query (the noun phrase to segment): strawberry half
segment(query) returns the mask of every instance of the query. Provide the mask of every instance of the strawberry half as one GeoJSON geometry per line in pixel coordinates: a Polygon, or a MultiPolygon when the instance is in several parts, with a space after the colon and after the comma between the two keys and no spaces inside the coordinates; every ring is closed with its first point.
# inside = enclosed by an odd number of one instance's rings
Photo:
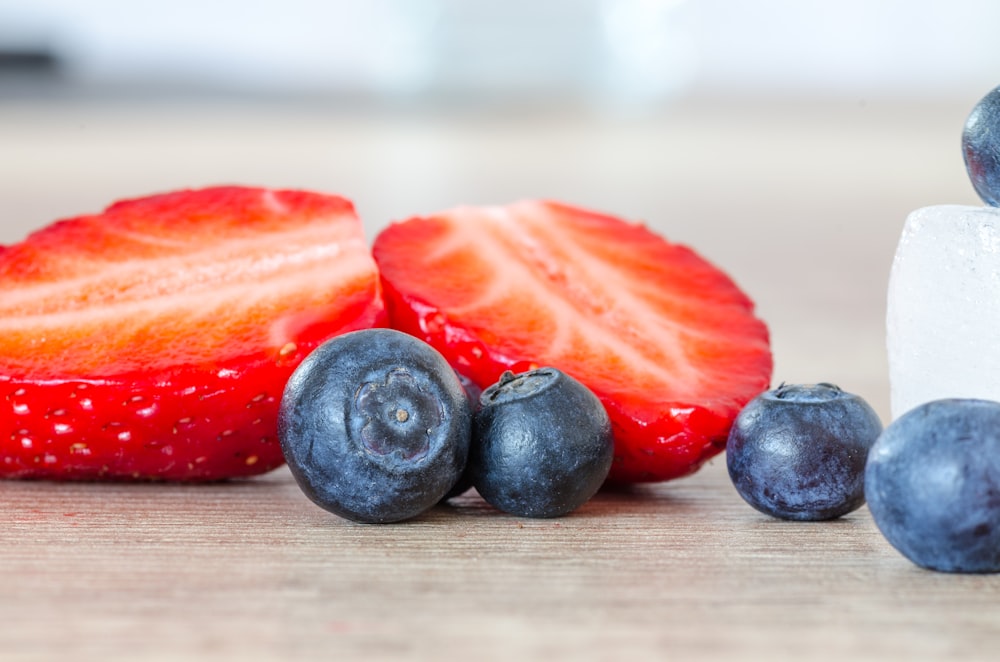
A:
{"type": "Polygon", "coordinates": [[[660,481],[689,474],[725,447],[728,431],[741,406],[769,386],[772,364],[767,327],[754,315],[753,304],[731,279],[686,247],[669,243],[639,224],[553,202],[527,201],[505,207],[461,208],[390,225],[375,239],[374,248],[391,325],[431,342],[461,372],[482,387],[495,382],[506,368],[517,372],[548,364],[574,376],[595,391],[610,412],[615,438],[615,459],[609,480],[621,482],[660,481]]]}
{"type": "Polygon", "coordinates": [[[101,214],[60,221],[31,235],[22,243],[0,248],[0,476],[29,478],[213,480],[266,472],[284,461],[276,436],[277,409],[286,380],[302,359],[322,341],[339,333],[386,323],[376,270],[351,203],[342,198],[298,191],[220,187],[160,195],[117,203],[101,214]]]}

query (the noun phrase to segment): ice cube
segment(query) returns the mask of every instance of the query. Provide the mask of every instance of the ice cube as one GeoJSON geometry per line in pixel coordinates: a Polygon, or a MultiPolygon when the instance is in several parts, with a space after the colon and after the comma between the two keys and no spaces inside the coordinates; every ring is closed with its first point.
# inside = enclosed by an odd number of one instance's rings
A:
{"type": "Polygon", "coordinates": [[[887,338],[891,412],[894,419],[923,402],[946,397],[971,397],[1000,400],[1000,208],[944,205],[919,209],[908,215],[890,272],[887,306],[887,338]]]}

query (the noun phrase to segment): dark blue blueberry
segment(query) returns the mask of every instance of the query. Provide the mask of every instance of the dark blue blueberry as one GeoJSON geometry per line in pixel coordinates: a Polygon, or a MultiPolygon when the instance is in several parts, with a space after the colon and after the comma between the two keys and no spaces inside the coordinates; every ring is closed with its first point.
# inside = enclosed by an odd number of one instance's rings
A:
{"type": "Polygon", "coordinates": [[[453,487],[440,499],[445,502],[462,495],[469,491],[473,486],[472,478],[467,469],[459,478],[453,487]]]}
{"type": "Polygon", "coordinates": [[[554,368],[543,368],[516,375],[508,372],[481,394],[479,410],[476,414],[469,466],[474,486],[486,501],[500,510],[522,517],[557,517],[575,510],[593,496],[604,482],[611,467],[613,447],[609,418],[600,400],[583,384],[554,368]]]}
{"type": "Polygon", "coordinates": [[[865,485],[870,510],[878,528],[893,546],[917,565],[938,571],[975,573],[1000,572],[1000,403],[974,399],[949,399],[930,402],[912,409],[889,425],[873,447],[866,468],[865,485]]]}
{"type": "Polygon", "coordinates": [[[472,421],[471,403],[456,374],[441,355],[426,343],[406,334],[388,329],[369,329],[338,336],[321,345],[302,362],[286,386],[279,413],[279,436],[285,459],[300,487],[310,499],[325,509],[352,520],[371,523],[395,522],[411,518],[434,506],[458,482],[467,461],[472,421]]]}
{"type": "Polygon", "coordinates": [[[456,375],[464,389],[470,401],[474,411],[478,409],[480,397],[483,389],[468,377],[460,372],[456,371],[456,375]]]}
{"type": "MultiPolygon", "coordinates": [[[[482,390],[477,384],[463,374],[455,371],[469,399],[473,413],[479,409],[479,400],[482,390]]],[[[442,501],[447,501],[458,496],[461,496],[473,487],[471,476],[467,465],[466,469],[453,488],[443,497],[442,501]]]]}
{"type": "Polygon", "coordinates": [[[749,504],[760,511],[778,518],[794,520],[825,520],[837,518],[859,508],[864,502],[864,468],[869,449],[882,430],[881,420],[864,400],[833,385],[823,383],[814,385],[784,385],[759,395],[746,406],[736,418],[727,441],[727,468],[736,490],[749,504]]]}
{"type": "Polygon", "coordinates": [[[973,109],[966,122],[962,136],[962,145],[966,167],[974,188],[983,201],[992,206],[1000,206],[1000,86],[989,92],[973,109]]]}

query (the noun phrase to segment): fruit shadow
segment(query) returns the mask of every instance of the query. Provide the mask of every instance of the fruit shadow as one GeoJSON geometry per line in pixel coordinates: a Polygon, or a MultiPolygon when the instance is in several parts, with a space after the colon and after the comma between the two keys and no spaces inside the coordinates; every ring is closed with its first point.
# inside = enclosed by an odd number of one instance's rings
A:
{"type": "Polygon", "coordinates": [[[0,498],[4,502],[0,512],[0,525],[10,535],[19,526],[47,524],[57,527],[54,531],[102,541],[147,541],[181,526],[188,531],[205,531],[223,536],[228,531],[239,531],[241,526],[265,517],[275,521],[293,521],[300,510],[300,492],[294,482],[279,475],[214,481],[186,482],[123,480],[58,481],[48,480],[0,480],[0,498]]]}
{"type": "Polygon", "coordinates": [[[72,498],[82,501],[105,501],[110,495],[117,498],[142,497],[146,499],[171,498],[183,495],[216,498],[241,495],[249,493],[284,491],[298,491],[293,478],[286,468],[282,467],[266,474],[235,478],[185,481],[141,478],[102,478],[62,480],[34,478],[7,479],[0,481],[0,492],[11,499],[22,497],[44,500],[63,500],[72,498]]]}
{"type": "MultiPolygon", "coordinates": [[[[637,485],[605,484],[591,499],[575,510],[563,516],[545,519],[562,520],[581,518],[605,518],[620,517],[624,515],[673,514],[696,509],[698,500],[683,492],[662,484],[637,485]]],[[[473,487],[464,492],[440,503],[429,513],[433,516],[458,515],[462,517],[532,519],[509,514],[489,504],[473,487]]]]}

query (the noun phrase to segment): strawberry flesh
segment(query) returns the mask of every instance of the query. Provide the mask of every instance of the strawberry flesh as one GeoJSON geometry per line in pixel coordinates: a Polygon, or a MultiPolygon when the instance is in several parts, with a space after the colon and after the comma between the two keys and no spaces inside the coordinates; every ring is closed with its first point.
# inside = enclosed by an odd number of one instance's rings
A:
{"type": "Polygon", "coordinates": [[[314,347],[337,333],[386,324],[376,268],[365,243],[362,226],[349,200],[303,191],[218,187],[159,195],[116,203],[102,213],[60,221],[36,232],[21,243],[0,248],[0,476],[25,478],[215,480],[266,472],[284,461],[276,437],[277,409],[287,376],[314,347]]]}
{"type": "Polygon", "coordinates": [[[505,370],[521,371],[547,365],[561,369],[592,388],[608,409],[615,437],[615,460],[608,480],[619,482],[661,481],[690,474],[724,448],[731,423],[744,404],[769,386],[772,364],[767,327],[755,316],[753,303],[728,276],[686,247],[668,242],[640,224],[554,202],[528,201],[504,207],[466,207],[392,224],[376,238],[373,251],[381,273],[385,300],[392,326],[423,338],[443,353],[455,368],[483,388],[495,382],[505,370]]]}

